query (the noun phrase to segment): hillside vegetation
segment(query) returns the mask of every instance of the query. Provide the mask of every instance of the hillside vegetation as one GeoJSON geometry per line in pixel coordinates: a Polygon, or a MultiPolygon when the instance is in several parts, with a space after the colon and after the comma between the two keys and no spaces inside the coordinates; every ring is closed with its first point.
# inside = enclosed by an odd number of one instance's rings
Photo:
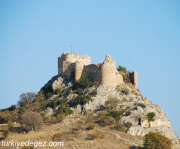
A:
{"type": "MultiPolygon", "coordinates": [[[[19,141],[26,141],[30,139],[34,141],[64,141],[66,148],[122,148],[127,148],[131,149],[135,147],[142,148],[143,146],[146,148],[157,148],[156,145],[158,141],[158,148],[162,149],[165,147],[172,148],[173,146],[178,147],[179,143],[178,137],[172,129],[168,118],[159,106],[155,105],[145,97],[143,97],[138,88],[131,83],[130,79],[125,67],[120,66],[118,69],[120,74],[122,74],[125,83],[123,83],[115,87],[102,85],[98,82],[93,82],[91,74],[83,71],[80,81],[75,83],[73,79],[70,79],[65,76],[60,76],[61,84],[54,92],[52,89],[52,84],[46,83],[37,94],[33,92],[22,93],[17,105],[13,105],[6,109],[0,110],[0,128],[2,132],[0,138],[6,140],[11,140],[16,139],[19,141]],[[157,137],[158,134],[153,135],[152,133],[157,131],[167,132],[171,138],[163,137],[157,137]]],[[[56,75],[54,78],[58,79],[56,75]]]]}

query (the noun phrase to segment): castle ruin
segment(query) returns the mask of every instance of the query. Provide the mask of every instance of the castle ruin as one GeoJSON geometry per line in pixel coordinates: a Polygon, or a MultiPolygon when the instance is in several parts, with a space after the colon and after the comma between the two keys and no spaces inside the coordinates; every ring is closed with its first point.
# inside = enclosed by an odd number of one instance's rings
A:
{"type": "MultiPolygon", "coordinates": [[[[106,57],[103,63],[91,63],[91,57],[87,56],[83,56],[79,54],[73,53],[64,53],[60,56],[62,57],[58,57],[58,76],[62,75],[66,75],[70,78],[76,79],[75,80],[75,82],[78,82],[80,79],[83,71],[90,73],[92,76],[93,82],[97,81],[98,82],[103,85],[111,85],[116,86],[122,83],[123,83],[123,79],[122,75],[118,72],[116,67],[115,65],[115,61],[108,55],[106,55],[106,57]]],[[[130,72],[130,78],[132,83],[137,86],[138,81],[137,78],[137,72],[133,71],[135,72],[130,72]]]]}

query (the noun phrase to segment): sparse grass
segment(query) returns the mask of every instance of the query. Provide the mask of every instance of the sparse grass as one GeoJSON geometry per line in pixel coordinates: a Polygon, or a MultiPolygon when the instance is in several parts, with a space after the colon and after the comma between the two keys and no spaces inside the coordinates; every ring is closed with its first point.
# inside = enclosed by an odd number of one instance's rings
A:
{"type": "MultiPolygon", "coordinates": [[[[129,148],[132,146],[132,142],[137,141],[142,141],[144,137],[138,136],[132,136],[128,134],[123,132],[110,129],[110,127],[103,127],[97,126],[99,128],[96,128],[96,124],[93,130],[86,130],[72,131],[72,127],[74,124],[74,122],[66,123],[64,121],[61,123],[55,124],[51,124],[51,126],[46,126],[46,125],[40,130],[31,132],[31,131],[27,134],[23,134],[13,133],[13,132],[8,136],[8,140],[16,140],[19,142],[30,140],[35,141],[44,141],[48,142],[52,141],[55,142],[59,142],[54,140],[53,140],[53,136],[58,133],[60,133],[62,137],[62,141],[64,142],[64,148],[72,148],[87,149],[91,148],[96,149],[109,149],[114,148],[118,149],[119,147],[123,149],[124,148],[129,148]],[[94,138],[95,139],[89,141],[87,137],[88,134],[93,134],[95,129],[97,129],[102,133],[104,137],[94,138]],[[120,135],[120,139],[117,138],[116,134],[120,135]],[[127,140],[122,140],[122,139],[126,139],[127,140]]],[[[84,118],[82,115],[78,115],[73,117],[73,119],[78,121],[78,119],[81,119],[81,121],[85,122],[84,118]]],[[[49,148],[48,144],[45,148],[44,146],[43,149],[49,149],[49,148]]],[[[2,134],[0,131],[0,136],[2,139],[2,134]]],[[[53,149],[55,149],[55,147],[50,147],[53,149]]],[[[54,139],[57,139],[56,136],[54,139]]],[[[98,118],[94,118],[95,120],[98,118]]],[[[1,125],[0,123],[0,127],[1,129],[1,125]]]]}
{"type": "Polygon", "coordinates": [[[88,130],[91,130],[95,128],[95,124],[93,123],[89,123],[87,124],[88,130]]]}
{"type": "Polygon", "coordinates": [[[74,137],[76,137],[78,133],[74,131],[70,131],[72,130],[68,131],[67,131],[59,133],[54,134],[52,138],[53,141],[69,141],[72,140],[70,141],[74,140],[74,137]]]}
{"type": "Polygon", "coordinates": [[[81,121],[76,121],[74,125],[73,131],[74,130],[76,130],[77,131],[82,129],[83,127],[83,122],[81,121]]]}
{"type": "Polygon", "coordinates": [[[125,132],[126,128],[124,124],[121,122],[116,122],[116,123],[113,128],[114,129],[118,131],[120,131],[125,132]]]}
{"type": "Polygon", "coordinates": [[[117,86],[123,94],[128,95],[129,94],[129,90],[126,84],[125,83],[121,83],[121,84],[117,86]]]}
{"type": "Polygon", "coordinates": [[[92,133],[90,135],[89,133],[87,139],[92,140],[96,138],[104,138],[104,136],[103,132],[97,129],[94,129],[92,133]]]}
{"type": "Polygon", "coordinates": [[[115,97],[109,97],[107,101],[105,103],[105,108],[109,110],[111,110],[116,109],[119,103],[120,103],[119,99],[118,99],[115,97]]]}
{"type": "Polygon", "coordinates": [[[101,115],[96,122],[97,123],[101,126],[103,126],[110,125],[114,123],[115,119],[111,118],[110,116],[106,116],[105,113],[102,113],[101,115]]]}

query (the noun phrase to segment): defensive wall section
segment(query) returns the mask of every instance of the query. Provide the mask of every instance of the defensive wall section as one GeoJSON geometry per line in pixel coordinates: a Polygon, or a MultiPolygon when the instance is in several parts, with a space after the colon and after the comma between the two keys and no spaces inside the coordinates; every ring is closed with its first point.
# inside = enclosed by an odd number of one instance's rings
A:
{"type": "MultiPolygon", "coordinates": [[[[97,81],[98,82],[101,84],[107,85],[111,85],[116,86],[122,83],[123,83],[123,78],[121,74],[119,74],[115,65],[115,63],[109,55],[106,55],[106,57],[103,63],[91,63],[91,57],[87,56],[83,56],[79,54],[73,53],[64,53],[60,56],[62,57],[58,57],[58,76],[62,75],[66,75],[70,78],[76,79],[75,80],[75,82],[78,82],[80,79],[83,71],[90,73],[92,76],[93,82],[97,81]]],[[[130,72],[130,77],[134,85],[135,83],[136,87],[138,82],[137,79],[137,72],[133,71],[135,72],[130,72]]]]}

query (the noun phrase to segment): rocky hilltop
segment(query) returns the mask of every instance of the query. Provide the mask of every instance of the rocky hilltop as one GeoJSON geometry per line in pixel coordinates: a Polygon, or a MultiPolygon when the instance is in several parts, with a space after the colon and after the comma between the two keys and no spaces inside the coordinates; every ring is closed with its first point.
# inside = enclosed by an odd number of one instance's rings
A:
{"type": "MultiPolygon", "coordinates": [[[[82,92],[83,95],[91,95],[94,90],[98,93],[90,98],[94,99],[84,104],[78,104],[77,106],[71,107],[75,114],[82,113],[80,114],[86,115],[87,111],[92,111],[95,117],[98,113],[107,112],[106,101],[112,98],[116,98],[118,100],[117,105],[110,110],[119,111],[123,111],[120,116],[118,120],[126,125],[129,121],[132,125],[126,132],[132,135],[143,136],[151,132],[159,132],[165,136],[171,139],[173,144],[173,148],[176,149],[180,148],[180,144],[179,139],[175,131],[171,128],[171,124],[167,116],[162,110],[160,106],[154,104],[148,99],[141,94],[137,86],[137,72],[126,72],[126,76],[128,74],[130,82],[125,81],[124,73],[119,72],[115,66],[115,60],[114,62],[108,54],[103,63],[93,64],[90,63],[90,56],[83,56],[75,54],[65,54],[63,53],[61,57],[58,58],[58,75],[54,77],[44,85],[43,89],[52,88],[53,95],[49,100],[50,103],[53,99],[59,97],[54,93],[59,87],[63,93],[67,93],[69,89],[72,89],[74,84],[79,81],[83,72],[87,72],[91,74],[94,82],[98,82],[100,84],[96,84],[88,88],[84,88],[82,92]],[[154,113],[154,117],[150,120],[147,115],[150,113],[154,113]]],[[[78,96],[77,90],[73,90],[67,97],[69,101],[70,100],[78,96]]],[[[51,114],[59,108],[57,107],[53,110],[48,110],[47,114],[51,114]]]]}

